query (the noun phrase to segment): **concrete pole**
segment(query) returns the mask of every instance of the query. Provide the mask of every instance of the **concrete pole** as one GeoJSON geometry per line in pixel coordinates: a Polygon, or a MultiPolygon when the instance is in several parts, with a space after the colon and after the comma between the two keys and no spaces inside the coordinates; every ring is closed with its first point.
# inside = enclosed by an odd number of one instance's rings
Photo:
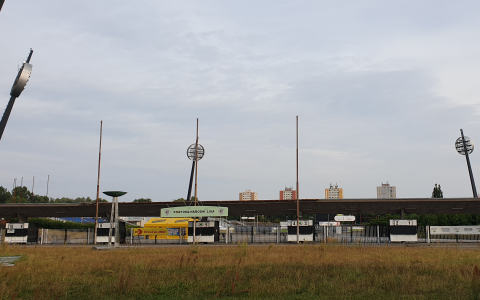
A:
{"type": "Polygon", "coordinates": [[[119,245],[119,241],[120,237],[119,232],[119,221],[118,204],[118,197],[116,197],[114,198],[115,202],[115,243],[115,247],[118,247],[119,245]]]}
{"type": "Polygon", "coordinates": [[[430,229],[429,231],[430,226],[428,224],[426,227],[426,231],[427,243],[430,243],[430,229]]]}
{"type": "Polygon", "coordinates": [[[299,215],[300,211],[299,206],[299,183],[298,176],[299,178],[298,171],[298,116],[296,116],[296,179],[297,179],[296,183],[296,187],[297,213],[297,244],[299,244],[299,215]]]}
{"type": "Polygon", "coordinates": [[[96,204],[95,226],[94,233],[94,243],[96,246],[97,240],[97,230],[98,218],[99,198],[99,193],[100,173],[101,153],[102,134],[103,122],[104,121],[101,121],[100,132],[100,138],[99,153],[98,170],[97,185],[96,204]]]}
{"type": "Polygon", "coordinates": [[[114,200],[115,198],[112,199],[112,204],[110,218],[109,234],[108,241],[108,246],[110,249],[111,245],[112,229],[113,225],[114,209],[114,204],[115,206],[114,200]]]}

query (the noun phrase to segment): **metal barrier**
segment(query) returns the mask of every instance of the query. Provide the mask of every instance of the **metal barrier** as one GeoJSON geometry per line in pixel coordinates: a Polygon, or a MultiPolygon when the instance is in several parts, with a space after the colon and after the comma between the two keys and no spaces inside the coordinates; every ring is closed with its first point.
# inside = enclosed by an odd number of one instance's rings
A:
{"type": "Polygon", "coordinates": [[[389,239],[388,226],[361,226],[357,225],[347,226],[317,226],[315,228],[315,241],[323,243],[340,243],[344,244],[355,243],[355,244],[362,243],[388,243],[389,239]]]}
{"type": "MultiPolygon", "coordinates": [[[[362,245],[379,245],[386,244],[390,242],[388,226],[362,226],[358,225],[340,226],[322,226],[316,225],[314,232],[314,239],[313,243],[334,243],[362,245]]],[[[247,243],[259,243],[263,244],[280,243],[287,243],[287,229],[280,226],[232,226],[220,231],[218,244],[247,243]]],[[[457,226],[464,231],[455,232],[456,226],[445,227],[441,233],[442,227],[436,225],[437,231],[432,233],[431,230],[434,226],[417,226],[417,243],[480,243],[480,226],[478,231],[468,231],[467,226],[457,226]],[[450,228],[450,231],[446,232],[446,228],[450,228]]],[[[44,229],[40,228],[38,234],[38,244],[94,244],[94,229],[44,229]]],[[[136,246],[143,245],[166,244],[188,244],[185,234],[180,234],[179,238],[159,239],[149,239],[142,236],[133,236],[133,230],[127,227],[126,234],[125,245],[131,245],[136,246]]],[[[0,229],[0,244],[4,244],[5,229],[0,229]]]]}
{"type": "Polygon", "coordinates": [[[427,243],[479,243],[480,239],[480,226],[470,226],[426,226],[426,231],[425,231],[427,235],[426,239],[427,243]]]}
{"type": "Polygon", "coordinates": [[[94,233],[94,229],[87,228],[89,229],[39,229],[38,243],[43,244],[93,244],[94,233]]]}

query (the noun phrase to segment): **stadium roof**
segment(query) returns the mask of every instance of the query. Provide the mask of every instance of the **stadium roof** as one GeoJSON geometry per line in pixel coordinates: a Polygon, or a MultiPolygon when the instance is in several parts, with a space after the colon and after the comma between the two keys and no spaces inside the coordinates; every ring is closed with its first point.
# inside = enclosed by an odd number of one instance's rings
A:
{"type": "MultiPolygon", "coordinates": [[[[412,213],[451,214],[467,214],[480,213],[480,200],[476,198],[398,198],[394,199],[300,199],[300,208],[301,214],[389,214],[412,213]]],[[[95,203],[54,204],[0,204],[0,218],[26,217],[95,217],[95,203]]],[[[200,205],[229,207],[229,216],[270,215],[296,215],[296,200],[259,200],[257,201],[201,201],[200,205]]],[[[119,207],[119,216],[144,216],[148,217],[159,216],[162,208],[188,205],[190,202],[158,202],[146,203],[120,202],[119,207]]],[[[99,203],[99,217],[108,217],[111,211],[111,203],[99,203]]]]}

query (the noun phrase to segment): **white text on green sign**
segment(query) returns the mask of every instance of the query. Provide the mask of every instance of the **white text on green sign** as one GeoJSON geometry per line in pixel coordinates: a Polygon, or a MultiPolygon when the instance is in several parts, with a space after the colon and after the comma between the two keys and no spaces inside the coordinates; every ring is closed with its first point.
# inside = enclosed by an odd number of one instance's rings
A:
{"type": "Polygon", "coordinates": [[[180,207],[174,207],[161,209],[161,217],[219,217],[228,216],[228,207],[206,206],[184,206],[180,207]]]}

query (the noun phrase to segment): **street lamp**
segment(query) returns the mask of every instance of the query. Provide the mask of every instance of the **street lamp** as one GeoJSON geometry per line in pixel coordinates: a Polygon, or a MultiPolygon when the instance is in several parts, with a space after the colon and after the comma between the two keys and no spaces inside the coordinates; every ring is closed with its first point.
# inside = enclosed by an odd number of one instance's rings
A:
{"type": "Polygon", "coordinates": [[[5,110],[4,114],[0,123],[0,140],[7,124],[8,119],[13,107],[16,98],[20,96],[26,85],[30,77],[32,70],[32,65],[29,63],[33,52],[31,48],[29,55],[27,59],[23,64],[18,73],[13,85],[10,93],[11,97],[5,110]]]}
{"type": "Polygon", "coordinates": [[[473,151],[474,149],[474,145],[472,141],[471,141],[469,137],[464,136],[463,131],[464,130],[460,129],[461,133],[461,137],[458,138],[455,143],[455,147],[458,153],[466,156],[467,165],[469,173],[472,189],[474,198],[478,197],[472,170],[470,163],[469,156],[473,151]]]}

